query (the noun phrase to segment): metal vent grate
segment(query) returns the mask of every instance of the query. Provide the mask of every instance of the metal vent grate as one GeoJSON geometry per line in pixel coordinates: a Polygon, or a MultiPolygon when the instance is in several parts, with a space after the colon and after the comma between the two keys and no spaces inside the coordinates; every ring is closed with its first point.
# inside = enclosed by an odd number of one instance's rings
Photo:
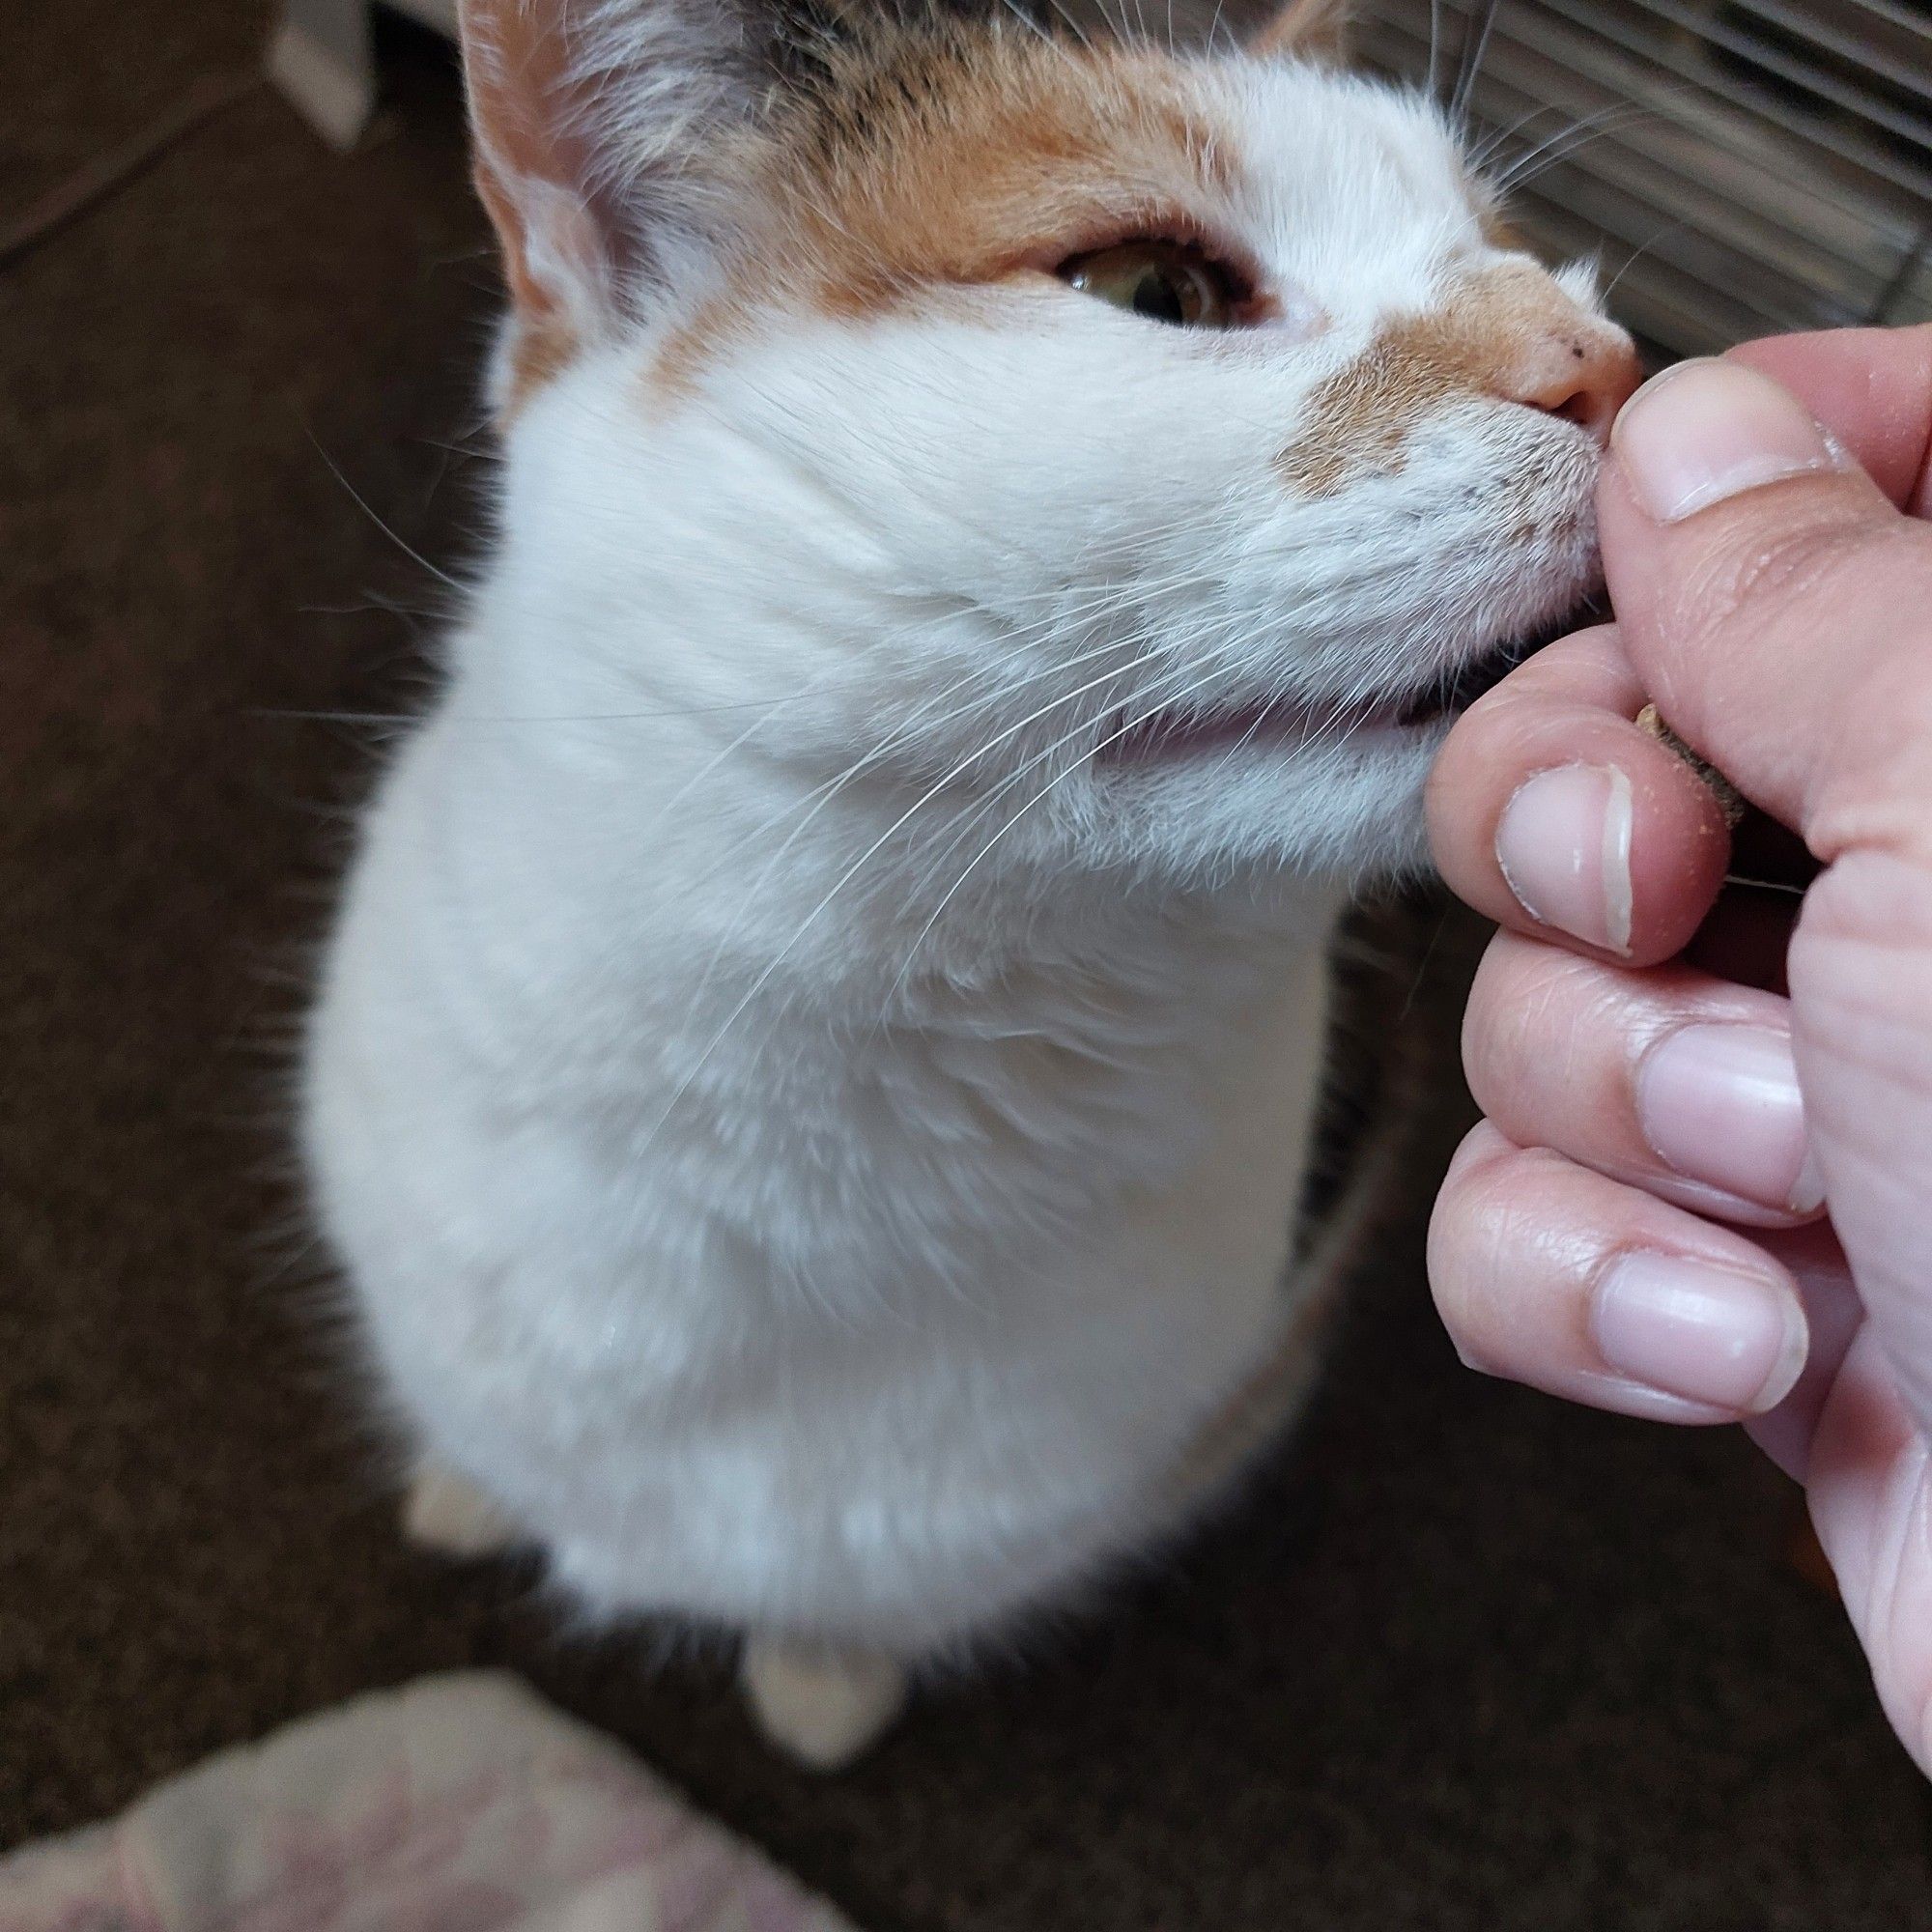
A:
{"type": "Polygon", "coordinates": [[[1466,108],[1477,141],[1492,140],[1498,171],[1521,176],[1512,199],[1523,225],[1557,253],[1598,255],[1621,319],[1675,353],[1703,353],[1758,333],[1861,323],[1932,321],[1932,0],[1502,0],[1492,14],[1487,0],[1362,0],[1357,44],[1370,66],[1429,85],[1432,43],[1442,92],[1480,50],[1466,108]]]}

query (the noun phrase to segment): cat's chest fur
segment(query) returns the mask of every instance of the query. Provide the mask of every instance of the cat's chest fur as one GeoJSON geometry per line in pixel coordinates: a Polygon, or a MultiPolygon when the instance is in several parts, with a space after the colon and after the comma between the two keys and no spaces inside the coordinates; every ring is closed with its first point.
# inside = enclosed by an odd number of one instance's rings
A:
{"type": "Polygon", "coordinates": [[[504,783],[500,733],[465,731],[461,684],[402,756],[370,818],[316,1029],[309,1109],[311,1159],[388,1378],[417,1429],[545,1539],[562,1572],[595,1602],[755,1622],[798,1619],[914,1649],[989,1624],[1058,1577],[1146,1532],[1152,1492],[1291,1316],[1281,1278],[1320,1068],[1334,894],[1315,887],[1231,917],[1118,900],[1108,920],[1036,906],[957,982],[901,988],[889,1024],[880,1002],[920,924],[882,914],[795,938],[832,880],[806,857],[771,883],[737,945],[689,908],[734,836],[726,813],[673,862],[624,834],[652,822],[653,772],[620,786],[599,760],[561,759],[504,783]],[[793,935],[796,971],[768,972],[793,935]]]}

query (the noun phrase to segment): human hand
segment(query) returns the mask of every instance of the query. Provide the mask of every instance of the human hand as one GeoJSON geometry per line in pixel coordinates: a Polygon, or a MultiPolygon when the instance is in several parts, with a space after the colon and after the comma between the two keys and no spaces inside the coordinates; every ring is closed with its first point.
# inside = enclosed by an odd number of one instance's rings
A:
{"type": "Polygon", "coordinates": [[[1932,328],[1783,337],[1665,373],[1626,406],[1599,489],[1604,549],[1616,623],[1559,640],[1474,706],[1447,740],[1430,785],[1431,831],[1442,873],[1463,898],[1502,924],[1476,979],[1464,1027],[1464,1066],[1485,1116],[1453,1161],[1432,1222],[1429,1269],[1442,1318],[1470,1364],[1601,1406],[1684,1423],[1745,1419],[1761,1444],[1806,1486],[1812,1516],[1892,1722],[1923,1769],[1932,1767],[1932,328]],[[1806,846],[1817,864],[1782,962],[1783,930],[1710,913],[1731,861],[1718,803],[1687,766],[1631,721],[1649,696],[1682,737],[1806,846]]]}

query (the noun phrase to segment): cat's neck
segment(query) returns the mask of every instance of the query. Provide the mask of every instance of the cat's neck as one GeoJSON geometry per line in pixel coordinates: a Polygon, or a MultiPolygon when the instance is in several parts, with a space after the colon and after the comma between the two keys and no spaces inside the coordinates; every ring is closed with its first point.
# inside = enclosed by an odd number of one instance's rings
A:
{"type": "Polygon", "coordinates": [[[1271,872],[1207,883],[1155,879],[987,851],[1005,818],[971,793],[943,797],[787,762],[732,741],[733,715],[696,721],[571,694],[540,712],[488,681],[459,677],[426,725],[420,810],[453,921],[518,957],[542,947],[552,980],[574,980],[583,1001],[639,988],[663,1016],[693,1023],[760,1002],[814,1011],[827,1027],[971,1029],[989,1010],[1010,1019],[1026,989],[1068,1010],[1086,1001],[1153,1015],[1180,1002],[1208,1020],[1223,1000],[1243,1001],[1253,976],[1327,944],[1345,893],[1335,881],[1271,872]]]}
{"type": "Polygon", "coordinates": [[[393,774],[356,923],[412,988],[411,1030],[438,1035],[497,1108],[579,1119],[585,1133],[622,1149],[707,1148],[705,1163],[679,1182],[720,1213],[781,1173],[840,1202],[917,1199],[957,1235],[932,1240],[949,1255],[1011,1218],[1063,1224],[1131,1188],[1158,1187],[1232,1119],[1300,1118],[1323,1055],[1327,951],[1343,895],[1335,883],[1276,877],[1204,889],[1082,872],[996,871],[959,881],[964,857],[934,883],[918,867],[868,871],[895,850],[885,832],[906,810],[897,794],[820,803],[809,775],[720,757],[712,736],[691,744],[675,720],[508,711],[478,682],[457,675],[393,774]]]}

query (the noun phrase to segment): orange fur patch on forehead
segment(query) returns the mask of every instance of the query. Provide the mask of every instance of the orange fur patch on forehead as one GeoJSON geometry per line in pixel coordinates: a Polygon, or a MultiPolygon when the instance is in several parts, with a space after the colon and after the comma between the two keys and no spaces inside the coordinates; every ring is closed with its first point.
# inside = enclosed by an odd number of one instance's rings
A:
{"type": "Polygon", "coordinates": [[[1232,150],[1213,117],[1208,92],[1184,65],[1144,50],[1049,42],[999,21],[978,25],[945,19],[880,31],[832,55],[821,81],[776,121],[761,147],[747,196],[770,210],[730,276],[745,298],[802,300],[828,313],[853,315],[888,307],[923,288],[990,282],[1025,269],[1050,269],[1069,253],[1132,233],[1191,228],[1190,211],[1225,197],[1231,182],[1232,150]]]}
{"type": "Polygon", "coordinates": [[[1405,466],[1408,440],[1431,413],[1455,397],[1515,397],[1552,343],[1582,360],[1588,344],[1615,330],[1573,302],[1548,272],[1530,263],[1506,263],[1463,280],[1435,307],[1399,318],[1385,327],[1362,354],[1319,385],[1310,397],[1301,432],[1277,459],[1277,469],[1293,489],[1310,496],[1328,496],[1366,474],[1396,473],[1405,466]]]}
{"type": "Polygon", "coordinates": [[[1194,211],[1224,201],[1236,187],[1233,146],[1214,118],[1209,91],[1186,65],[1139,48],[1048,41],[1001,21],[974,24],[935,15],[915,27],[879,28],[830,56],[823,76],[748,147],[741,160],[741,196],[763,213],[727,267],[725,287],[665,341],[646,381],[657,402],[676,402],[756,312],[780,303],[847,318],[884,311],[930,289],[989,284],[1027,270],[1049,270],[1072,253],[1140,233],[1193,240],[1194,211]]]}

